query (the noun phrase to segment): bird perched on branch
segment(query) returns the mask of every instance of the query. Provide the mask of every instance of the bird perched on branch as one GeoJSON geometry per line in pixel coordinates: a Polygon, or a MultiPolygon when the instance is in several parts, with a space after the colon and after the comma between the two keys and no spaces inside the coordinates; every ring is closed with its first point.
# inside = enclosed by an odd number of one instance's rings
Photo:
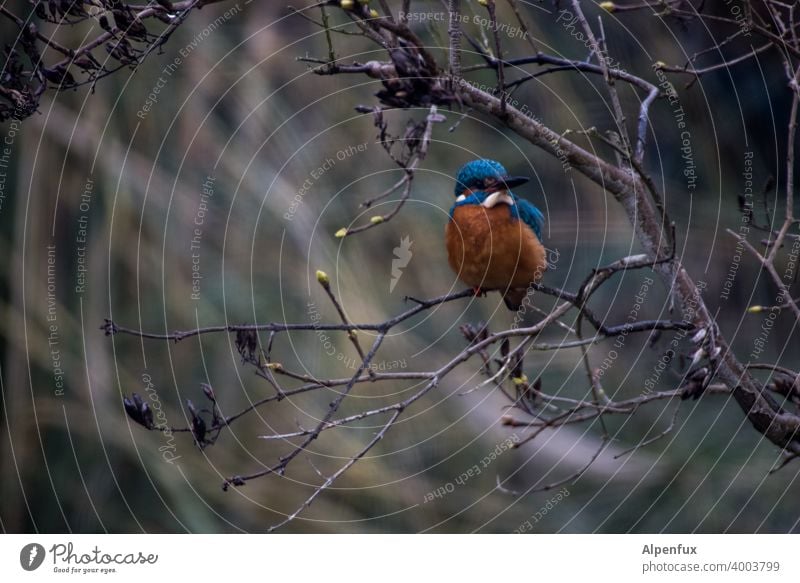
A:
{"type": "Polygon", "coordinates": [[[547,266],[546,252],[541,242],[541,233],[544,217],[535,205],[514,195],[510,189],[529,181],[524,177],[510,176],[501,164],[493,160],[479,159],[465,164],[457,173],[454,193],[456,197],[445,232],[445,238],[449,264],[463,282],[475,289],[476,295],[486,291],[500,290],[507,308],[516,311],[521,307],[529,285],[540,280],[547,266]]]}

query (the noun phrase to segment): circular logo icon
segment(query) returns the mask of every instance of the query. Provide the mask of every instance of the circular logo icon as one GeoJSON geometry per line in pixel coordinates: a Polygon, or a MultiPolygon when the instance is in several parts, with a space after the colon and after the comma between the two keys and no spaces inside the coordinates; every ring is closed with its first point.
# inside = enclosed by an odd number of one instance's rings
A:
{"type": "Polygon", "coordinates": [[[45,550],[43,546],[37,543],[29,543],[23,547],[20,553],[20,563],[23,569],[27,571],[33,571],[40,567],[45,558],[45,550]]]}

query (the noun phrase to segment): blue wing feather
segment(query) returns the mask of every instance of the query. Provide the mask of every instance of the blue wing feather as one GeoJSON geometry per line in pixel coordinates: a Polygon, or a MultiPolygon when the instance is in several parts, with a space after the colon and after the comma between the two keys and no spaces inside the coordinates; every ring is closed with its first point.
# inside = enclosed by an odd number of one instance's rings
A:
{"type": "Polygon", "coordinates": [[[514,196],[516,209],[518,217],[530,227],[531,227],[540,241],[542,238],[542,230],[544,223],[544,217],[540,210],[535,205],[524,199],[514,196]]]}

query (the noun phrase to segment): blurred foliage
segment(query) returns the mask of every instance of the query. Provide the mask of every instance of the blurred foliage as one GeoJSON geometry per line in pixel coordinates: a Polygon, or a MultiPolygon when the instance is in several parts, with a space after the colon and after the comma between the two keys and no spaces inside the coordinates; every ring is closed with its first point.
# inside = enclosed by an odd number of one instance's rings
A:
{"type": "MultiPolygon", "coordinates": [[[[0,203],[0,252],[7,277],[0,281],[0,379],[3,394],[0,519],[4,531],[215,532],[262,531],[303,500],[320,477],[371,435],[370,423],[326,433],[285,477],[271,476],[223,493],[223,477],[257,470],[275,460],[286,447],[256,436],[306,426],[328,406],[329,392],[269,405],[245,417],[201,453],[186,433],[174,436],[176,464],[165,463],[159,448],[168,445],[165,436],[130,423],[121,396],[145,392],[144,374],[149,374],[170,425],[187,425],[186,398],[202,404],[201,382],[212,384],[226,415],[273,391],[241,364],[231,335],[207,335],[175,343],[102,335],[103,318],[155,332],[226,323],[281,321],[310,323],[314,309],[330,322],[338,316],[314,279],[316,269],[325,269],[352,322],[381,321],[407,307],[403,296],[430,297],[461,287],[447,267],[442,235],[452,197],[452,173],[475,156],[501,159],[511,172],[536,178],[520,191],[546,214],[545,243],[560,254],[545,283],[574,288],[589,270],[638,249],[622,210],[597,187],[505,130],[455,110],[434,131],[432,148],[414,182],[414,197],[394,220],[350,239],[335,239],[334,232],[383,211],[358,207],[402,176],[376,142],[371,116],[354,112],[356,104],[372,105],[380,84],[361,77],[317,77],[296,57],[328,55],[324,32],[278,3],[250,3],[210,34],[197,34],[231,6],[224,2],[193,13],[165,47],[134,72],[124,70],[101,81],[95,89],[45,95],[38,113],[17,126],[0,203]],[[407,236],[414,254],[393,292],[389,291],[393,250],[407,236]],[[77,293],[81,227],[86,229],[86,288],[77,293]],[[55,308],[48,309],[48,251],[54,245],[55,308]],[[60,350],[64,395],[56,394],[52,350],[60,350]],[[199,252],[199,299],[192,299],[193,251],[199,252]],[[142,110],[161,79],[164,83],[149,111],[142,110]],[[185,52],[181,65],[167,75],[166,67],[185,52]]],[[[497,422],[506,403],[495,391],[461,394],[482,380],[473,359],[403,418],[386,439],[285,530],[305,532],[513,531],[547,505],[556,491],[516,497],[495,490],[496,476],[514,475],[507,486],[522,493],[585,465],[598,439],[598,427],[563,429],[504,455],[452,493],[423,504],[426,494],[456,479],[512,434],[497,422]]],[[[674,434],[617,461],[605,454],[535,523],[534,532],[798,531],[797,464],[768,477],[779,452],[752,430],[734,403],[720,395],[683,405],[674,434]]],[[[661,100],[654,107],[647,165],[662,187],[679,236],[678,252],[695,278],[709,282],[705,298],[745,361],[764,318],[743,313],[751,303],[770,304],[774,292],[752,261],[743,257],[729,299],[719,296],[735,255],[735,241],[723,231],[740,225],[736,196],[743,190],[745,152],[754,152],[752,171],[757,190],[784,160],[787,106],[780,60],[769,54],[683,86],[688,76],[674,76],[690,132],[699,180],[695,194],[686,193],[680,137],[671,108],[661,100]]],[[[666,23],[643,12],[619,19],[603,18],[611,56],[653,82],[653,60],[676,64],[730,34],[694,23],[666,23]]],[[[412,370],[428,370],[464,345],[457,325],[482,320],[499,330],[512,322],[497,293],[476,302],[449,304],[417,318],[388,340],[382,356],[394,355],[412,370]]],[[[556,72],[524,85],[513,96],[555,131],[610,127],[601,79],[556,72]]],[[[294,333],[276,338],[274,360],[317,376],[344,376],[353,370],[354,350],[344,335],[330,335],[338,360],[316,334],[294,333]]],[[[639,393],[666,345],[631,337],[602,381],[621,395],[639,393]]],[[[579,397],[586,381],[576,352],[536,353],[525,360],[528,377],[540,376],[547,390],[579,397]]],[[[537,46],[571,58],[586,58],[586,48],[553,23],[550,3],[519,4],[537,46]]],[[[667,427],[672,411],[657,404],[611,426],[618,452],[667,427]]],[[[630,273],[604,288],[595,303],[613,322],[625,319],[640,289],[642,274],[630,273]]],[[[779,320],[760,359],[799,367],[797,330],[779,320]]],[[[333,35],[337,56],[345,62],[381,57],[361,38],[333,35]]],[[[380,404],[388,393],[410,390],[406,383],[358,387],[356,401],[380,404]]],[[[649,293],[641,317],[658,317],[669,303],[658,283],[649,293]]],[[[419,22],[414,27],[427,42],[444,44],[447,30],[442,22],[419,22]]],[[[528,54],[532,47],[522,39],[503,40],[509,57],[528,54]]],[[[677,368],[661,375],[659,389],[678,386],[677,368]]],[[[725,55],[739,54],[751,41],[743,38],[722,48],[725,55]]],[[[387,112],[392,128],[402,128],[409,112],[387,112]]],[[[439,2],[413,2],[416,11],[444,12],[439,2]]],[[[489,72],[470,74],[470,80],[494,86],[489,72]]],[[[591,350],[598,364],[608,355],[608,344],[591,350]]],[[[769,209],[777,205],[780,187],[763,198],[769,209]]],[[[624,103],[635,111],[636,97],[623,87],[624,103]]],[[[514,23],[513,13],[501,2],[500,19],[514,23]]],[[[0,33],[7,43],[16,32],[3,22],[0,33]]],[[[4,138],[16,130],[8,122],[1,128],[4,138]]]]}

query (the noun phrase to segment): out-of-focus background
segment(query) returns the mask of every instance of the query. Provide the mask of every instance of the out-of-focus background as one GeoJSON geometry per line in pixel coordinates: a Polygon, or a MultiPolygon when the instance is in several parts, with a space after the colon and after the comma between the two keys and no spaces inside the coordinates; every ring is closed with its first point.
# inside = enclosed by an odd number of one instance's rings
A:
{"type": "MultiPolygon", "coordinates": [[[[278,3],[222,2],[195,12],[158,55],[152,55],[134,74],[124,69],[87,90],[47,95],[37,115],[0,127],[9,150],[0,203],[0,382],[2,386],[0,522],[4,531],[214,532],[263,531],[304,500],[320,477],[370,438],[369,428],[330,431],[282,477],[271,476],[223,493],[221,480],[273,464],[286,448],[257,436],[307,425],[324,413],[332,393],[315,393],[263,407],[224,431],[215,445],[199,452],[187,433],[168,438],[132,423],[122,407],[122,394],[155,395],[170,425],[186,426],[186,398],[202,403],[201,381],[211,383],[226,414],[271,393],[271,387],[241,363],[232,337],[214,333],[176,343],[102,334],[103,318],[154,333],[227,323],[339,321],[315,279],[315,270],[325,270],[351,321],[378,322],[409,307],[403,296],[433,297],[461,287],[448,267],[442,240],[457,167],[475,157],[492,157],[533,180],[516,192],[539,205],[547,219],[544,237],[556,260],[544,282],[574,289],[592,268],[639,250],[623,211],[603,191],[511,133],[470,112],[442,110],[448,121],[435,127],[430,151],[414,181],[413,198],[394,220],[349,239],[334,238],[340,228],[365,222],[393,205],[365,210],[358,205],[402,177],[377,142],[371,115],[357,114],[355,105],[374,105],[379,83],[360,76],[316,77],[297,57],[328,55],[322,30],[278,3]],[[391,291],[392,259],[406,237],[412,257],[391,291]],[[203,30],[229,10],[213,31],[203,30]]],[[[798,531],[798,465],[767,475],[780,453],[748,424],[732,399],[717,395],[682,404],[672,434],[629,455],[614,456],[668,428],[675,404],[657,404],[608,422],[614,442],[579,479],[554,490],[516,497],[496,489],[497,476],[518,493],[557,480],[585,466],[601,437],[597,425],[566,427],[501,455],[468,480],[455,481],[504,442],[527,434],[498,423],[508,403],[488,387],[462,395],[483,381],[474,358],[413,407],[379,445],[287,528],[299,532],[510,532],[528,520],[534,532],[798,531]],[[453,490],[426,502],[431,491],[453,490]]],[[[658,182],[677,227],[678,253],[695,279],[708,282],[704,297],[743,360],[747,361],[765,318],[744,312],[752,304],[771,304],[775,291],[725,230],[742,226],[737,201],[751,175],[759,211],[781,204],[788,102],[781,59],[767,52],[740,65],[714,72],[687,87],[690,75],[673,75],[687,127],[679,129],[674,104],[655,102],[646,166],[658,182]],[[688,140],[698,187],[691,192],[684,149],[688,140]],[[760,194],[770,174],[779,179],[778,193],[760,194]]],[[[465,346],[457,325],[486,319],[496,331],[511,326],[511,314],[492,293],[484,299],[449,304],[407,322],[388,341],[377,362],[401,370],[432,370],[465,346]]],[[[669,22],[644,12],[603,17],[610,55],[626,69],[658,84],[653,62],[681,65],[693,54],[725,39],[733,31],[669,22]]],[[[554,130],[611,129],[607,94],[599,80],[559,71],[523,85],[512,97],[554,130]]],[[[351,375],[356,354],[345,336],[303,332],[275,337],[274,360],[325,378],[351,375]]],[[[618,397],[640,394],[672,337],[667,333],[653,346],[631,335],[622,348],[603,343],[590,351],[596,364],[607,361],[603,385],[618,397]]],[[[620,275],[594,299],[597,311],[621,323],[642,296],[642,317],[664,317],[669,303],[662,283],[640,272],[620,275]]],[[[551,2],[519,3],[536,48],[570,58],[587,58],[587,48],[564,26],[551,2]]],[[[576,398],[585,396],[586,380],[577,351],[532,354],[525,370],[549,391],[576,398]]],[[[789,320],[778,319],[758,360],[797,367],[800,343],[789,320]]],[[[337,55],[345,62],[383,57],[362,37],[333,35],[337,55]]],[[[354,408],[412,390],[412,382],[358,386],[354,408]]],[[[446,22],[420,19],[413,27],[431,45],[446,44],[446,22]]],[[[509,58],[533,52],[529,41],[506,31],[503,42],[509,58]]],[[[748,50],[754,39],[743,37],[708,55],[707,63],[748,50]]],[[[657,390],[675,389],[680,378],[678,361],[657,376],[657,390]]],[[[427,112],[388,112],[393,131],[427,112]]],[[[624,84],[619,88],[630,120],[635,120],[637,97],[624,84]]],[[[447,14],[441,2],[414,2],[414,12],[447,14]]],[[[492,87],[494,74],[474,71],[468,79],[492,87]]],[[[3,20],[0,31],[4,44],[14,40],[16,29],[3,20]]],[[[74,40],[87,32],[88,23],[58,33],[74,40]]],[[[465,15],[486,14],[476,1],[464,1],[465,15]]],[[[499,19],[515,27],[514,14],[501,2],[499,19]]],[[[464,29],[478,39],[487,31],[471,21],[464,29]]]]}

